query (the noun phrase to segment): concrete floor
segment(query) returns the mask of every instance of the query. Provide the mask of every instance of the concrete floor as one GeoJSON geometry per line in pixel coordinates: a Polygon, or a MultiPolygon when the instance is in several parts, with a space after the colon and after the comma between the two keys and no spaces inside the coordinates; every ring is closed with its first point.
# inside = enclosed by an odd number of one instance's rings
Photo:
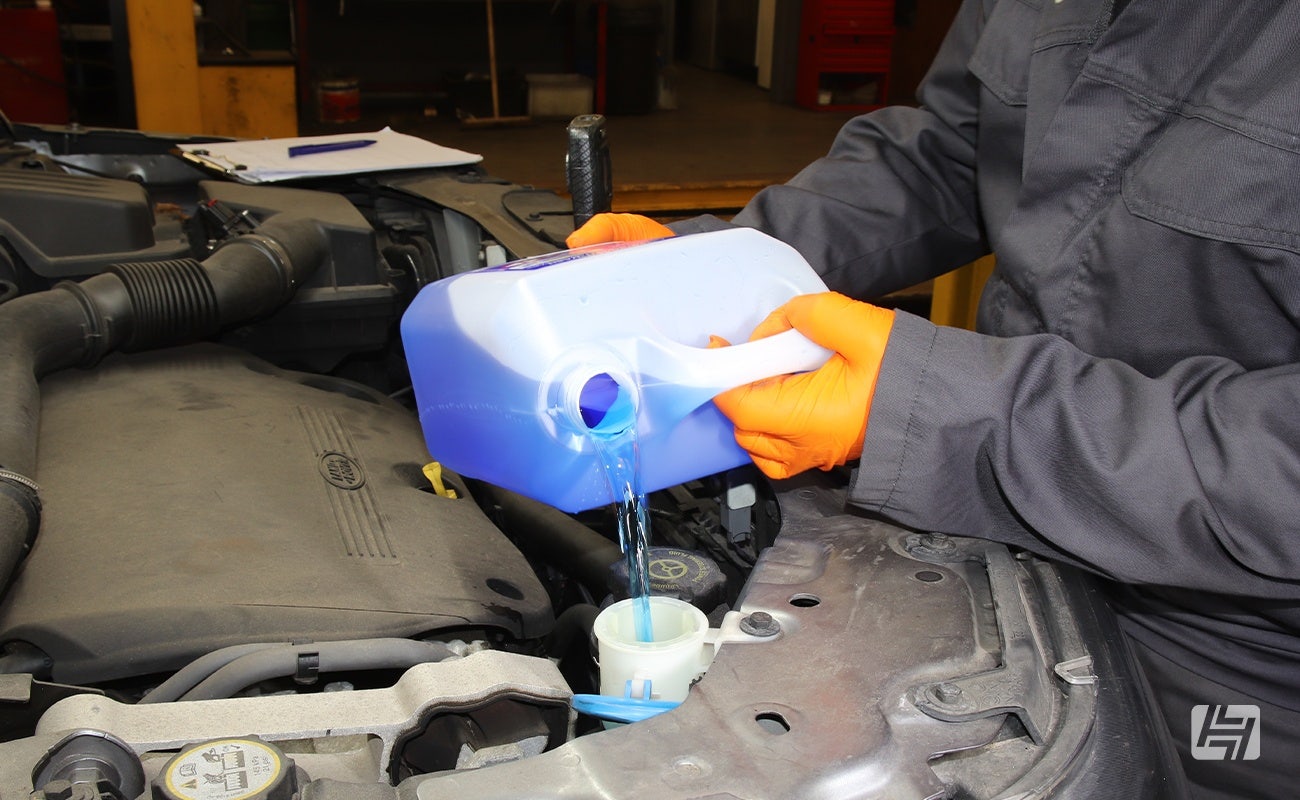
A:
{"type": "MultiPolygon", "coordinates": [[[[608,116],[607,123],[616,199],[620,187],[708,187],[740,184],[757,185],[783,182],[827,150],[838,128],[853,115],[845,112],[820,112],[772,102],[767,91],[743,79],[678,63],[671,78],[676,90],[677,108],[640,115],[608,116]]],[[[484,155],[483,166],[490,174],[519,183],[563,191],[567,120],[533,120],[527,124],[495,127],[467,126],[453,120],[406,112],[366,117],[358,124],[323,126],[318,130],[303,130],[303,134],[369,130],[385,126],[441,144],[484,155]]]]}
{"type": "MultiPolygon", "coordinates": [[[[854,114],[847,112],[821,112],[773,102],[768,93],[750,81],[680,63],[675,67],[677,108],[640,115],[609,116],[607,120],[614,188],[614,210],[638,211],[666,221],[708,211],[727,218],[763,185],[785,182],[807,164],[826,153],[838,129],[854,114]]],[[[465,126],[458,121],[408,112],[366,116],[358,123],[304,126],[303,134],[373,131],[387,124],[395,130],[484,156],[483,167],[491,174],[513,182],[565,192],[564,165],[567,120],[533,120],[527,124],[496,127],[465,126]]],[[[879,301],[925,316],[930,313],[931,281],[879,301]]]]}

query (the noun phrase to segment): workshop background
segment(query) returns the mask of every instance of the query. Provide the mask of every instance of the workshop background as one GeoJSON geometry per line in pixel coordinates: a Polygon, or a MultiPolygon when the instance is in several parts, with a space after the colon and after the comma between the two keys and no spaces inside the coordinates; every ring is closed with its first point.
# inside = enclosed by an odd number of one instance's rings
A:
{"type": "MultiPolygon", "coordinates": [[[[566,124],[577,114],[600,113],[607,117],[616,211],[635,211],[666,219],[704,212],[732,214],[763,186],[785,181],[824,152],[846,119],[882,104],[915,104],[915,92],[961,0],[192,0],[0,0],[0,110],[15,121],[255,138],[392,129],[483,155],[483,168],[496,177],[565,193],[566,124]]],[[[978,286],[991,264],[980,264],[918,289],[939,321],[970,327],[978,286]]]]}

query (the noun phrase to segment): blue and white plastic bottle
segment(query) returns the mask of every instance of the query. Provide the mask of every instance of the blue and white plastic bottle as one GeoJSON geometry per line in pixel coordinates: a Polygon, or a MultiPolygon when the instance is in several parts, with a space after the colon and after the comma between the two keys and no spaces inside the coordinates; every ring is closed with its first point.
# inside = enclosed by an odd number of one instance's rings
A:
{"type": "Polygon", "coordinates": [[[748,456],[734,441],[733,427],[710,400],[721,391],[767,377],[817,368],[830,354],[794,331],[746,344],[755,325],[794,295],[826,291],[824,282],[792,247],[753,229],[737,228],[644,242],[607,244],[541,256],[452,276],[424,287],[403,317],[401,331],[429,455],[451,469],[574,513],[614,502],[591,436],[615,436],[634,426],[639,445],[642,489],[651,492],[748,463],[748,456]],[[742,345],[708,350],[710,333],[742,345]]]}

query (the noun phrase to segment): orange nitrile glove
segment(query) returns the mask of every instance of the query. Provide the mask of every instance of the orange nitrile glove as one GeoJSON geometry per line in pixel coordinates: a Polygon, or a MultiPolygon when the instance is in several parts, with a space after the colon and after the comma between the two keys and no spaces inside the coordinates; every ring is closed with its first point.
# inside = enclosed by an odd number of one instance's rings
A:
{"type": "MultiPolygon", "coordinates": [[[[794,328],[814,342],[834,352],[828,361],[815,371],[774,377],[733,389],[716,396],[715,405],[735,424],[735,439],[765,474],[774,479],[787,478],[813,467],[827,470],[861,456],[868,416],[884,351],[893,325],[894,312],[831,292],[797,296],[771,314],[755,328],[750,341],[794,328]]],[[[710,346],[726,345],[724,340],[711,336],[710,346]]]]}
{"type": "Polygon", "coordinates": [[[571,249],[600,243],[645,240],[669,237],[675,235],[674,231],[659,223],[645,216],[627,213],[600,213],[595,215],[582,226],[567,237],[566,246],[571,249]]]}

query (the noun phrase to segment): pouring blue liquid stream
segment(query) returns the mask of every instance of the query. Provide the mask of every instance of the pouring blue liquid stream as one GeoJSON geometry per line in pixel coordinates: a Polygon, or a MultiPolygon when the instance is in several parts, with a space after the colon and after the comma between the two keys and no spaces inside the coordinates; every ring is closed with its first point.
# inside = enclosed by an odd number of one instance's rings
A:
{"type": "Polygon", "coordinates": [[[615,501],[620,545],[627,568],[636,639],[641,642],[654,642],[649,599],[648,567],[646,554],[649,542],[649,528],[646,499],[641,487],[635,419],[636,411],[632,401],[608,374],[600,374],[589,381],[582,391],[580,410],[591,441],[603,463],[605,476],[615,501]]]}
{"type": "Polygon", "coordinates": [[[599,372],[586,379],[577,398],[578,411],[604,467],[604,472],[617,512],[621,547],[627,565],[637,641],[654,642],[650,616],[648,567],[646,561],[649,531],[645,497],[641,487],[637,431],[639,410],[633,392],[644,396],[664,384],[647,376],[677,374],[670,393],[657,393],[654,412],[662,425],[665,420],[680,420],[721,391],[775,374],[813,369],[825,362],[830,353],[792,330],[736,348],[713,350],[683,347],[670,342],[640,341],[637,347],[637,361],[643,371],[636,388],[622,386],[608,373],[599,372]]]}

